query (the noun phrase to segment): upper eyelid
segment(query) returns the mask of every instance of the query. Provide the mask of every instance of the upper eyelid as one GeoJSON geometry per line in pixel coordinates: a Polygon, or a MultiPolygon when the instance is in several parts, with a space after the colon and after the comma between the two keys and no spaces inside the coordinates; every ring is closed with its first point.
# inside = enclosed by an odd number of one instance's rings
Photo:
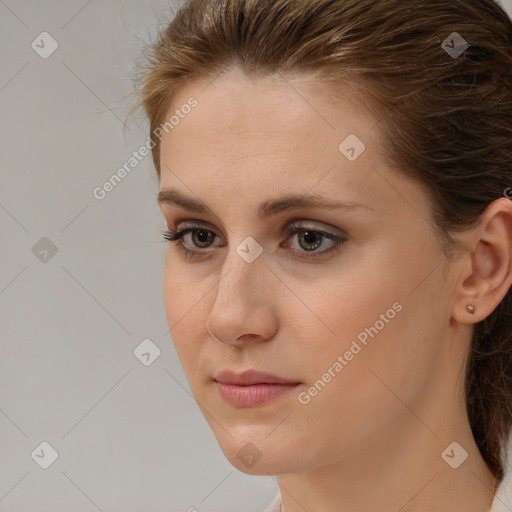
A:
{"type": "MultiPolygon", "coordinates": [[[[330,235],[343,237],[348,235],[343,229],[327,225],[325,222],[309,220],[301,218],[296,218],[286,221],[282,226],[282,230],[294,229],[298,230],[303,229],[309,229],[316,232],[325,232],[330,235]]],[[[216,229],[210,227],[208,221],[187,221],[177,222],[172,226],[167,226],[170,231],[175,232],[181,232],[187,230],[205,229],[214,233],[218,236],[216,229]]]]}

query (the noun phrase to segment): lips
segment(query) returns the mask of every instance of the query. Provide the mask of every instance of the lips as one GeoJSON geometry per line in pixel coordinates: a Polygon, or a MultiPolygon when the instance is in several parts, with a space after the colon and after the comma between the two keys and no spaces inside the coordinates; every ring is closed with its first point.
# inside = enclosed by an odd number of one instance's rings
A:
{"type": "Polygon", "coordinates": [[[253,407],[267,403],[285,395],[298,386],[300,382],[293,381],[271,374],[254,370],[249,370],[238,374],[227,370],[218,374],[214,379],[217,389],[224,400],[235,407],[253,407]]]}
{"type": "Polygon", "coordinates": [[[242,385],[269,384],[299,384],[299,382],[287,379],[271,374],[255,370],[248,370],[238,374],[229,370],[224,370],[217,375],[214,380],[223,384],[242,385]]]}

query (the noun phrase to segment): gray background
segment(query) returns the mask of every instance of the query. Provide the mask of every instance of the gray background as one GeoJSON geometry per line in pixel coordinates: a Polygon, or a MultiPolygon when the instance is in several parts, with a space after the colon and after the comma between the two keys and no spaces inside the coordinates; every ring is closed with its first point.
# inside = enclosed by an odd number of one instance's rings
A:
{"type": "MultiPolygon", "coordinates": [[[[128,110],[135,101],[133,83],[136,63],[144,46],[168,20],[181,2],[116,0],[31,1],[0,0],[0,141],[0,337],[0,511],[114,511],[133,512],[188,511],[192,506],[199,512],[261,511],[278,489],[274,478],[250,476],[236,470],[225,458],[191,394],[170,337],[163,304],[162,283],[165,244],[159,236],[166,226],[155,202],[158,184],[149,154],[101,201],[92,195],[146,140],[149,126],[140,112],[128,118],[128,110]],[[146,366],[134,355],[134,349],[147,338],[162,352],[146,366]],[[45,60],[30,46],[35,39],[41,53],[51,48],[49,39],[38,37],[45,30],[58,42],[58,48],[45,60]],[[59,457],[45,470],[39,465],[51,460],[50,450],[39,445],[45,441],[57,451],[59,457]]],[[[512,14],[512,0],[503,0],[503,4],[512,14]]]]}

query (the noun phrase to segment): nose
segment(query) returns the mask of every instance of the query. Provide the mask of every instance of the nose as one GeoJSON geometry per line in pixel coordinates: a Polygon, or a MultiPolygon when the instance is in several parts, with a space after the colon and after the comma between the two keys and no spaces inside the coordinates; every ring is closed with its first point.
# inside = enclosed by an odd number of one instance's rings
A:
{"type": "Polygon", "coordinates": [[[266,266],[263,253],[255,260],[248,264],[233,248],[224,262],[222,276],[218,282],[215,300],[207,319],[207,330],[217,340],[227,345],[239,345],[251,339],[261,341],[271,339],[277,330],[278,326],[278,319],[275,307],[277,287],[275,282],[279,279],[266,266]]]}

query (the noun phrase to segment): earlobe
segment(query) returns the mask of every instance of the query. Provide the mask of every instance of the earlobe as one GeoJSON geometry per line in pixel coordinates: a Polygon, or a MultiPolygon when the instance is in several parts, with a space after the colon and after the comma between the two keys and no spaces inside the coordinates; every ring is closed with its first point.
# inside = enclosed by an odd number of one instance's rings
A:
{"type": "Polygon", "coordinates": [[[470,269],[465,271],[460,278],[460,284],[456,293],[453,315],[454,319],[461,323],[473,323],[481,321],[491,314],[501,301],[508,291],[512,283],[512,203],[507,199],[501,198],[490,204],[484,213],[482,222],[475,228],[464,235],[465,247],[475,247],[470,256],[470,269]]]}
{"type": "Polygon", "coordinates": [[[460,297],[458,301],[454,305],[452,315],[453,319],[458,323],[465,324],[473,324],[478,322],[484,319],[486,315],[482,315],[482,311],[478,308],[476,300],[468,303],[468,297],[460,297]]]}

